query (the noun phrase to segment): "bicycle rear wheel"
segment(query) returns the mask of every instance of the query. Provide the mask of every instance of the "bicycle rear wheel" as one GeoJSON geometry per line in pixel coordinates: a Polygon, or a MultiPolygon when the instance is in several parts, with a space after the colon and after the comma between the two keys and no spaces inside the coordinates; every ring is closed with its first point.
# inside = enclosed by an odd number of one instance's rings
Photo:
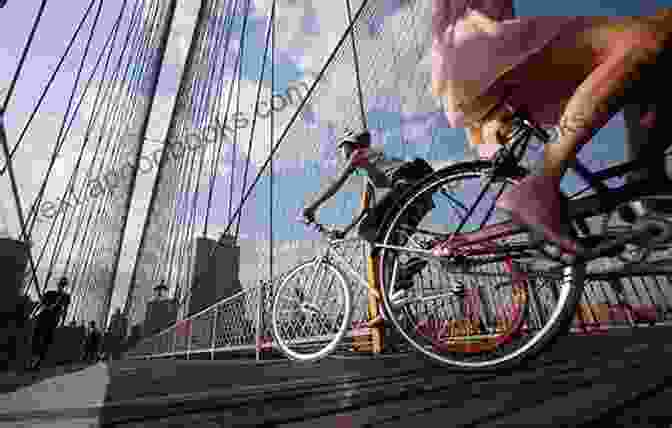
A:
{"type": "Polygon", "coordinates": [[[293,269],[285,278],[276,292],[272,312],[273,333],[280,349],[289,359],[306,362],[315,361],[325,357],[335,349],[345,334],[350,321],[352,309],[350,290],[342,272],[331,263],[321,258],[301,264],[293,269]]]}
{"type": "Polygon", "coordinates": [[[391,321],[409,343],[427,357],[460,370],[477,371],[510,368],[537,354],[548,346],[570,325],[582,292],[584,265],[563,266],[542,256],[524,233],[485,242],[467,244],[462,235],[505,220],[493,206],[506,185],[512,185],[517,179],[506,177],[491,181],[489,173],[492,167],[491,162],[479,161],[462,163],[445,168],[415,186],[402,196],[383,222],[382,244],[405,249],[380,248],[380,274],[384,306],[391,321]],[[401,293],[397,288],[399,272],[412,256],[423,258],[429,262],[422,271],[413,277],[411,287],[401,293]],[[431,256],[430,250],[452,238],[455,247],[462,255],[456,258],[431,256]],[[409,220],[430,196],[434,206],[417,226],[409,226],[409,220]],[[465,223],[459,235],[455,234],[458,225],[465,223]],[[456,216],[454,224],[450,223],[452,215],[456,216]]]}

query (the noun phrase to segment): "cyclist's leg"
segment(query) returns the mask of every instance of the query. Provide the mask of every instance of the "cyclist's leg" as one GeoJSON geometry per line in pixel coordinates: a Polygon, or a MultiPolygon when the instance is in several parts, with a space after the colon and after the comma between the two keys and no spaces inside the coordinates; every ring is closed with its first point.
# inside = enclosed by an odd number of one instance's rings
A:
{"type": "MultiPolygon", "coordinates": [[[[577,247],[563,236],[561,228],[561,201],[558,187],[568,164],[580,149],[627,101],[633,82],[639,80],[643,66],[655,63],[672,31],[672,14],[668,14],[666,19],[667,29],[665,33],[662,26],[649,25],[649,18],[603,18],[595,20],[595,25],[579,33],[568,39],[559,38],[540,53],[536,65],[553,64],[557,72],[556,77],[566,81],[575,81],[580,83],[565,106],[560,123],[561,130],[558,141],[545,147],[542,175],[525,178],[520,184],[503,195],[498,206],[511,212],[516,221],[533,226],[544,234],[546,238],[559,244],[567,251],[574,252],[577,247]],[[571,56],[575,58],[572,64],[557,70],[557,58],[567,58],[571,56]]],[[[545,79],[541,74],[532,78],[545,79]]]]}
{"type": "Polygon", "coordinates": [[[44,360],[50,347],[53,342],[56,325],[57,321],[49,317],[45,317],[42,323],[41,334],[41,340],[39,348],[37,354],[38,359],[38,363],[42,363],[44,360]]]}
{"type": "Polygon", "coordinates": [[[667,149],[672,142],[667,136],[664,127],[666,119],[670,117],[670,103],[665,90],[663,92],[660,83],[666,79],[665,74],[672,70],[672,50],[667,48],[659,58],[655,67],[644,71],[636,92],[638,97],[624,107],[624,116],[626,132],[626,161],[641,159],[647,167],[627,175],[626,180],[630,182],[645,179],[657,180],[665,178],[666,160],[661,154],[667,149]]]}
{"type": "MultiPolygon", "coordinates": [[[[665,126],[667,120],[672,117],[670,111],[672,106],[666,96],[666,92],[661,90],[659,83],[666,77],[659,73],[668,73],[672,68],[672,50],[667,49],[663,54],[658,62],[657,67],[653,68],[643,75],[641,91],[642,95],[638,103],[633,103],[625,106],[624,113],[626,132],[626,161],[641,160],[644,168],[629,174],[626,178],[627,182],[642,180],[649,180],[654,186],[668,186],[671,179],[668,166],[669,160],[665,152],[672,142],[667,133],[665,126]]],[[[666,214],[672,212],[672,200],[662,199],[644,200],[644,206],[649,210],[666,214]]]]}

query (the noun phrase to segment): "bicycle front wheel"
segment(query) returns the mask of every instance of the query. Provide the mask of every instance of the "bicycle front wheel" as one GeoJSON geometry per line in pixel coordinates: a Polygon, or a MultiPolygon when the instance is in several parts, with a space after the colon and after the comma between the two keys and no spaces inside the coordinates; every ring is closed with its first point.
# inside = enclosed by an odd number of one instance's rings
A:
{"type": "Polygon", "coordinates": [[[502,224],[508,220],[495,209],[495,203],[506,187],[516,183],[516,177],[500,177],[491,181],[491,162],[466,162],[445,168],[416,186],[401,197],[384,222],[382,243],[387,246],[380,250],[380,274],[385,309],[396,328],[413,347],[431,359],[464,371],[478,371],[507,368],[517,365],[545,349],[569,326],[582,292],[584,265],[566,266],[546,259],[538,252],[526,233],[505,235],[502,224]],[[426,259],[426,264],[399,293],[400,275],[413,257],[426,259]],[[449,243],[457,257],[436,257],[428,251],[449,243]],[[477,238],[475,233],[495,224],[500,224],[490,239],[477,238]],[[423,216],[418,224],[418,211],[423,216]]]}
{"type": "Polygon", "coordinates": [[[272,323],[274,336],[281,351],[292,360],[306,362],[315,361],[325,357],[333,351],[346,333],[352,311],[350,290],[344,276],[338,268],[326,260],[318,259],[301,264],[292,270],[282,282],[276,293],[272,311],[272,323]]]}

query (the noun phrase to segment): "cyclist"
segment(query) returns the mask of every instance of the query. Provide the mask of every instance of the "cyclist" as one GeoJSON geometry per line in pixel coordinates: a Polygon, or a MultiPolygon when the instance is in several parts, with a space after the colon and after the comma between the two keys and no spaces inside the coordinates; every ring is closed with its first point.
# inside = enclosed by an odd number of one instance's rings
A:
{"type": "MultiPolygon", "coordinates": [[[[465,127],[471,144],[499,144],[510,131],[512,110],[524,110],[539,125],[559,125],[559,140],[545,146],[543,166],[501,196],[496,206],[509,212],[513,220],[543,234],[544,238],[557,244],[568,253],[576,253],[577,246],[567,235],[561,217],[560,181],[568,166],[583,145],[619,110],[629,103],[642,104],[640,118],[644,126],[653,126],[662,119],[666,105],[661,88],[665,86],[663,63],[669,71],[669,46],[672,29],[672,9],[662,9],[654,16],[628,17],[535,17],[513,18],[513,0],[433,0],[432,91],[441,100],[451,127],[465,127]]],[[[657,184],[667,178],[658,165],[658,173],[648,175],[657,184]]],[[[654,149],[658,156],[665,147],[662,142],[654,149]]]]}
{"type": "Polygon", "coordinates": [[[59,324],[64,324],[70,302],[70,296],[65,290],[68,284],[68,280],[65,276],[58,281],[57,290],[46,291],[40,303],[41,310],[36,319],[36,325],[33,340],[33,358],[29,365],[29,369],[36,370],[45,359],[47,352],[53,341],[55,332],[59,324]]]}
{"type": "MultiPolygon", "coordinates": [[[[346,129],[337,146],[344,161],[344,167],[331,183],[324,189],[303,209],[301,221],[307,224],[315,223],[315,213],[321,205],[337,193],[349,178],[358,170],[363,170],[375,189],[387,190],[387,194],[373,207],[361,211],[343,231],[333,231],[332,236],[338,239],[342,238],[354,227],[359,224],[358,232],[361,237],[371,242],[375,241],[378,227],[384,216],[394,203],[396,198],[414,181],[423,178],[434,171],[426,161],[419,159],[409,162],[387,156],[382,151],[371,148],[371,137],[368,131],[356,133],[349,129],[346,129]]],[[[413,256],[398,271],[396,290],[409,289],[413,284],[412,277],[421,271],[427,265],[427,261],[413,256]]],[[[433,207],[432,199],[426,199],[414,205],[412,212],[404,221],[412,231],[433,207]]],[[[405,245],[408,237],[400,238],[399,245],[405,245]]]]}

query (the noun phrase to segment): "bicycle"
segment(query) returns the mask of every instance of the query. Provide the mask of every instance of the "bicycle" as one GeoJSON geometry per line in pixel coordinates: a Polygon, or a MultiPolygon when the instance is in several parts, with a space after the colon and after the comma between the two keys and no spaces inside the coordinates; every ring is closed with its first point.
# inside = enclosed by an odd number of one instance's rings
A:
{"type": "MultiPolygon", "coordinates": [[[[338,245],[361,239],[357,238],[344,239],[333,237],[332,230],[318,223],[314,223],[317,229],[327,241],[327,245],[316,258],[299,265],[287,274],[281,283],[276,293],[272,310],[272,321],[273,335],[281,351],[291,360],[305,362],[316,361],[331,354],[343,339],[349,326],[353,311],[351,291],[346,278],[380,298],[380,294],[376,290],[369,287],[369,282],[350,265],[342,252],[337,249],[338,245]],[[324,279],[326,274],[333,274],[332,282],[324,279]],[[335,297],[328,297],[329,291],[335,291],[335,297]],[[303,279],[302,274],[307,271],[309,279],[303,279]],[[306,333],[303,337],[296,337],[298,333],[306,333]],[[313,331],[312,327],[317,327],[317,332],[313,331]]],[[[522,326],[528,302],[527,295],[512,281],[513,298],[516,302],[510,309],[511,319],[505,319],[507,314],[500,313],[498,319],[500,330],[514,331],[522,326]]],[[[408,314],[404,325],[412,326],[419,331],[431,330],[431,325],[419,323],[413,314],[408,314]]],[[[461,308],[473,315],[479,312],[473,308],[481,304],[480,299],[473,299],[461,308]]],[[[469,289],[453,290],[455,294],[469,297],[469,289]]],[[[372,247],[374,256],[381,244],[373,243],[372,247]]],[[[467,350],[476,346],[473,342],[461,347],[467,350]]],[[[469,328],[468,325],[458,325],[454,323],[453,327],[459,329],[469,328]]],[[[511,273],[515,270],[513,263],[509,263],[508,268],[511,273]]],[[[460,348],[460,343],[452,346],[460,348]]],[[[473,292],[472,297],[479,293],[473,292]]]]}
{"type": "Polygon", "coordinates": [[[345,335],[350,324],[353,310],[351,289],[347,282],[346,277],[365,290],[379,296],[375,290],[370,290],[368,280],[354,269],[338,246],[352,242],[361,241],[361,238],[333,238],[332,230],[315,222],[315,227],[326,241],[327,245],[316,258],[298,265],[287,274],[276,291],[272,311],[272,323],[273,333],[280,350],[291,360],[307,362],[322,359],[334,351],[345,335]],[[326,274],[333,274],[336,286],[332,287],[334,280],[324,288],[326,274]],[[308,286],[304,288],[301,274],[309,272],[308,286]],[[295,337],[295,333],[306,333],[304,337],[295,337]],[[335,297],[327,296],[332,290],[336,293],[335,297]],[[317,331],[309,330],[315,326],[317,331]]]}
{"type": "MultiPolygon", "coordinates": [[[[524,111],[514,111],[513,133],[492,159],[462,162],[444,168],[415,184],[399,198],[380,226],[378,236],[380,256],[379,273],[384,308],[390,321],[412,347],[431,359],[463,371],[495,370],[517,366],[550,347],[562,333],[568,331],[582,294],[587,264],[600,257],[618,257],[627,263],[644,263],[651,254],[672,240],[672,224],[669,219],[644,211],[640,200],[669,197],[644,180],[610,188],[605,181],[646,166],[637,161],[623,163],[595,172],[590,171],[578,160],[570,167],[589,184],[587,188],[573,195],[566,195],[566,221],[580,248],[577,256],[571,257],[525,228],[495,216],[495,203],[506,187],[525,177],[530,172],[522,165],[533,136],[545,144],[551,140],[548,132],[530,120],[524,111]],[[434,290],[432,295],[420,287],[396,290],[396,273],[399,259],[402,252],[430,260],[456,275],[488,277],[492,275],[477,270],[503,261],[519,268],[509,273],[524,307],[517,308],[525,318],[514,326],[502,328],[496,314],[480,314],[472,331],[448,331],[445,320],[446,307],[431,303],[451,294],[434,290]],[[444,213],[438,212],[439,221],[430,221],[412,230],[405,229],[404,217],[417,201],[430,195],[435,200],[444,195],[458,213],[459,225],[448,225],[444,213]],[[401,237],[423,243],[423,249],[411,249],[398,245],[401,237]],[[429,334],[417,329],[417,322],[441,324],[429,334]],[[610,220],[617,210],[627,226],[611,227],[610,220]],[[599,224],[597,234],[592,230],[588,220],[599,216],[606,220],[599,224]],[[464,203],[455,195],[461,191],[465,198],[474,197],[473,203],[464,203]],[[408,327],[406,318],[416,316],[416,327],[408,327]],[[443,247],[448,255],[436,256],[433,250],[443,247]],[[443,225],[443,230],[427,230],[434,224],[443,225]],[[490,202],[485,196],[492,188],[494,196],[490,202]],[[475,342],[481,345],[471,349],[466,345],[475,342]],[[591,188],[594,194],[579,197],[591,188]],[[476,185],[470,188],[468,180],[475,180],[476,185]],[[469,220],[472,228],[467,230],[469,220]]],[[[497,291],[504,283],[478,287],[488,292],[497,291]]]]}

